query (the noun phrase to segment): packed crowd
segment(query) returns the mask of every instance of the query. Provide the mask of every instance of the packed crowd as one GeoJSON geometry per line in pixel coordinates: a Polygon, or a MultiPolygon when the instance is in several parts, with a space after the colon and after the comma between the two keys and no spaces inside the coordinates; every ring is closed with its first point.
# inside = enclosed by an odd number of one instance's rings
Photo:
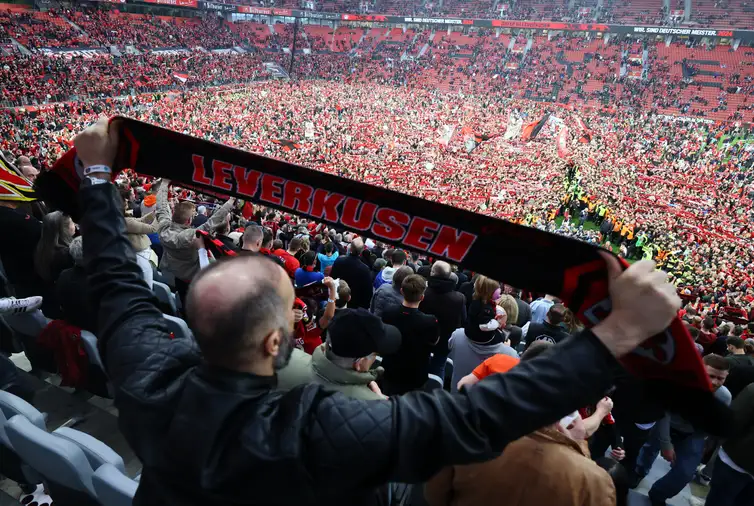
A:
{"type": "MultiPolygon", "coordinates": [[[[270,487],[276,494],[259,500],[333,504],[390,501],[396,489],[387,482],[425,483],[408,504],[459,505],[499,502],[501,478],[508,497],[521,504],[622,505],[661,455],[674,466],[648,490],[652,506],[664,504],[693,480],[711,483],[707,506],[750,506],[754,493],[752,432],[754,393],[754,251],[750,224],[754,217],[754,144],[741,122],[703,122],[665,114],[670,109],[693,116],[708,114],[684,91],[689,85],[671,51],[629,40],[612,44],[567,37],[494,40],[491,33],[433,35],[409,31],[355,34],[334,53],[324,34],[307,37],[304,44],[323,53],[297,56],[291,81],[270,81],[261,63],[274,62],[288,68],[291,27],[231,29],[219,22],[200,44],[228,46],[241,39],[257,49],[235,55],[190,52],[63,60],[37,55],[0,59],[0,101],[38,105],[4,110],[0,119],[0,150],[31,181],[75,144],[82,165],[97,168],[81,188],[82,215],[78,222],[37,202],[30,206],[0,198],[0,222],[6,235],[0,250],[9,298],[0,299],[2,314],[39,310],[53,320],[55,336],[95,332],[107,373],[94,378],[115,388],[122,431],[146,467],[139,491],[144,501],[213,504],[208,490],[228,481],[251,484],[259,495],[284,474],[302,488],[270,487]],[[477,273],[319,223],[230,199],[226,202],[126,171],[110,184],[115,144],[100,116],[126,115],[194,136],[599,245],[634,263],[624,274],[608,255],[613,313],[590,331],[553,295],[531,293],[477,273]],[[736,413],[731,439],[722,444],[655,398],[647,382],[618,370],[616,360],[677,317],[681,317],[701,355],[716,398],[736,413]],[[175,291],[195,340],[173,339],[149,290],[159,282],[175,291]],[[655,70],[651,79],[619,79],[638,54],[655,70]],[[195,473],[175,487],[177,462],[195,473]],[[538,490],[537,481],[558,471],[553,488],[538,490]],[[438,91],[438,83],[449,83],[457,93],[438,91]],[[569,100],[543,101],[562,91],[569,100]]],[[[108,18],[70,13],[97,43],[193,43],[197,34],[154,30],[173,21],[143,17],[142,27],[108,18]]],[[[751,120],[752,106],[721,93],[715,119],[751,120]]],[[[754,90],[749,73],[732,70],[720,78],[747,98],[754,90]]],[[[23,396],[11,363],[0,358],[0,384],[23,396]]],[[[35,368],[55,369],[54,359],[26,351],[35,368]]],[[[670,47],[694,60],[716,48],[670,47]]],[[[57,35],[37,27],[28,40],[57,35]]]]}
{"type": "MultiPolygon", "coordinates": [[[[298,52],[292,74],[298,78],[390,83],[400,86],[476,94],[488,93],[597,107],[648,109],[664,114],[676,114],[728,121],[751,121],[754,105],[751,101],[754,54],[743,47],[734,52],[727,45],[674,42],[670,45],[632,39],[605,40],[570,36],[544,37],[521,33],[514,37],[485,30],[439,33],[429,30],[341,27],[335,30],[315,25],[303,25],[297,43],[298,52]]],[[[292,25],[166,18],[84,11],[67,14],[86,30],[88,41],[82,46],[100,48],[90,58],[51,56],[43,53],[0,55],[0,105],[16,106],[220,84],[245,82],[265,75],[261,62],[277,63],[288,70],[293,36],[292,25]],[[121,47],[122,56],[109,53],[110,45],[121,47]],[[207,53],[210,48],[222,48],[232,54],[207,53]],[[133,44],[144,52],[139,55],[125,49],[133,44]]],[[[31,49],[62,45],[59,33],[26,42],[31,49]]],[[[6,31],[12,35],[24,24],[10,17],[6,31]]],[[[41,26],[61,26],[40,19],[41,26]]],[[[28,14],[10,14],[21,19],[28,14]]]]}
{"type": "Polygon", "coordinates": [[[657,259],[674,277],[678,287],[694,300],[699,297],[710,310],[733,306],[749,312],[754,301],[750,265],[752,251],[748,224],[752,216],[751,145],[738,127],[708,126],[654,115],[558,108],[514,98],[441,95],[432,92],[362,84],[323,84],[306,80],[295,84],[269,82],[248,88],[200,91],[85,104],[64,104],[32,113],[8,113],[2,124],[2,149],[16,156],[29,156],[44,170],[69,146],[71,135],[101,113],[129,115],[188,133],[341,175],[460,207],[605,244],[628,257],[657,259]],[[568,159],[559,155],[552,130],[531,142],[504,138],[513,116],[528,123],[539,120],[548,110],[555,119],[570,127],[568,159]],[[469,153],[467,139],[471,134],[488,136],[469,153]],[[589,129],[590,143],[580,143],[579,123],[589,129]],[[569,165],[578,168],[570,179],[567,175],[569,165]],[[280,142],[287,139],[297,143],[294,148],[280,142]]]}
{"type": "MultiPolygon", "coordinates": [[[[674,287],[645,260],[623,272],[615,259],[606,255],[614,312],[588,331],[554,295],[535,296],[486,276],[302,218],[229,199],[224,202],[126,171],[110,184],[116,144],[103,119],[74,139],[80,161],[82,215],[77,224],[59,212],[0,199],[0,222],[15,241],[3,241],[0,252],[9,287],[20,299],[1,299],[0,312],[41,310],[56,321],[49,325],[74,340],[81,327],[96,332],[120,413],[122,431],[144,465],[137,499],[170,501],[185,494],[186,485],[172,486],[178,458],[207,479],[243,475],[257,491],[259,465],[315,477],[306,493],[359,504],[466,505],[495,501],[503,479],[508,501],[535,506],[547,501],[574,506],[627,504],[629,492],[648,475],[659,455],[674,466],[648,489],[652,505],[664,505],[693,479],[710,483],[709,506],[748,505],[754,491],[751,433],[754,398],[754,342],[752,329],[688,304],[684,309],[674,287]],[[736,420],[724,445],[666,406],[643,379],[624,373],[615,360],[664,327],[677,315],[682,316],[698,347],[717,402],[731,405],[736,420]],[[195,338],[173,336],[148,288],[157,280],[173,285],[195,338]],[[207,446],[227,457],[207,460],[198,448],[207,446]],[[559,478],[540,490],[535,484],[555,473],[559,478]],[[407,489],[387,482],[427,483],[407,489]],[[290,441],[300,441],[304,448],[290,449],[290,441]],[[197,233],[209,233],[213,247],[197,233]]],[[[299,114],[311,113],[317,135],[324,131],[321,114],[351,122],[359,111],[346,98],[363,99],[358,88],[343,92],[335,109],[304,101],[337,90],[284,84],[280,88],[231,91],[213,100],[232,116],[235,100],[243,99],[247,114],[272,114],[273,136],[292,133],[298,128],[286,115],[295,103],[299,114]],[[279,108],[259,103],[275,92],[279,108]]],[[[270,154],[282,154],[268,138],[243,129],[244,121],[234,121],[229,129],[219,124],[209,136],[270,154]]],[[[355,178],[354,150],[371,151],[358,136],[331,151],[332,172],[355,178]]],[[[189,134],[201,115],[214,122],[205,92],[173,99],[171,107],[200,106],[183,127],[189,134]]],[[[570,168],[551,182],[567,196],[587,183],[583,169],[570,168]]],[[[404,111],[415,123],[437,98],[427,95],[404,111]]],[[[189,504],[205,504],[210,495],[201,479],[193,482],[189,504]]],[[[0,360],[5,387],[21,394],[20,379],[0,360]]],[[[275,497],[320,504],[300,496],[300,490],[275,488],[275,497]]],[[[389,109],[399,98],[375,87],[370,92],[389,109]]],[[[33,160],[19,159],[19,173],[35,178],[33,160]]],[[[166,109],[150,109],[167,121],[187,117],[181,112],[171,117],[166,109]]],[[[401,184],[426,189],[406,171],[401,184]]],[[[460,193],[468,198],[474,185],[459,183],[460,193]]],[[[473,117],[477,121],[491,121],[492,111],[473,117]]],[[[70,361],[59,364],[64,377],[70,361]]],[[[397,144],[405,154],[413,147],[397,144]]],[[[386,177],[379,184],[397,184],[386,177]]]]}

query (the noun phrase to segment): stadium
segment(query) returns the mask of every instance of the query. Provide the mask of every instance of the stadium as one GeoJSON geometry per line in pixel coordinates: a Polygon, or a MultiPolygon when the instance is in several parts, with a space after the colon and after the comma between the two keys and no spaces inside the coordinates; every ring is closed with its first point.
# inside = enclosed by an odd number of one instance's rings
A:
{"type": "Polygon", "coordinates": [[[286,504],[460,506],[490,502],[502,505],[753,505],[754,476],[754,207],[754,6],[745,0],[212,0],[20,0],[0,5],[0,479],[0,505],[286,504]]]}

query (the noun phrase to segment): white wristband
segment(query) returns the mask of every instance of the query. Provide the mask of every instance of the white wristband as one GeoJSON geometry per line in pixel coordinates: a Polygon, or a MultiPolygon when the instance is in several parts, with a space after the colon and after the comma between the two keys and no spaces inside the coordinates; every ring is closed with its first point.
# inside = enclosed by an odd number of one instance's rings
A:
{"type": "Polygon", "coordinates": [[[112,169],[105,165],[91,165],[93,166],[86,167],[83,172],[85,176],[95,173],[100,173],[104,172],[109,174],[112,173],[112,169]]]}

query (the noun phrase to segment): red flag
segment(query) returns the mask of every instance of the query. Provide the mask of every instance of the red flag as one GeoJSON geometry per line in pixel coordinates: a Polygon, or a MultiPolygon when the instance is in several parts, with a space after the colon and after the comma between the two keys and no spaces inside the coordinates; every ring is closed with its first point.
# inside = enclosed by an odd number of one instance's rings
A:
{"type": "Polygon", "coordinates": [[[254,212],[253,207],[250,202],[246,201],[244,205],[241,213],[244,218],[244,219],[248,220],[252,218],[254,216],[254,212]]]}

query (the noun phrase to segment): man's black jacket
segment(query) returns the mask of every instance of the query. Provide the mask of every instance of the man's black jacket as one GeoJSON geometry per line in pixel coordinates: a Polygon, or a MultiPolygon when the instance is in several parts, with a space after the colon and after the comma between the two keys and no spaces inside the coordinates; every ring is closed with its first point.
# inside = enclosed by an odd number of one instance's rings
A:
{"type": "Polygon", "coordinates": [[[350,254],[339,256],[332,266],[331,277],[335,279],[344,279],[348,284],[351,290],[351,299],[349,302],[349,307],[359,307],[369,309],[373,293],[372,278],[370,268],[361,260],[360,256],[350,254]]]}
{"type": "Polygon", "coordinates": [[[611,383],[610,368],[617,364],[604,346],[589,331],[560,345],[552,352],[523,363],[506,374],[491,375],[463,393],[452,395],[439,389],[431,393],[418,392],[382,401],[356,401],[317,385],[305,385],[284,393],[275,389],[276,379],[216,367],[205,362],[193,339],[173,339],[135,260],[122,215],[122,205],[112,184],[101,184],[80,190],[85,258],[92,298],[99,301],[98,339],[110,377],[115,387],[120,429],[144,465],[135,505],[213,505],[244,504],[273,505],[358,505],[374,486],[391,481],[423,482],[446,465],[477,462],[497,456],[508,443],[581,407],[597,401],[611,383]]]}
{"type": "Polygon", "coordinates": [[[463,326],[466,319],[466,303],[464,295],[455,290],[455,283],[451,278],[429,277],[426,291],[419,307],[420,311],[435,316],[440,328],[440,336],[435,352],[447,357],[447,344],[451,334],[457,329],[463,326]]]}

